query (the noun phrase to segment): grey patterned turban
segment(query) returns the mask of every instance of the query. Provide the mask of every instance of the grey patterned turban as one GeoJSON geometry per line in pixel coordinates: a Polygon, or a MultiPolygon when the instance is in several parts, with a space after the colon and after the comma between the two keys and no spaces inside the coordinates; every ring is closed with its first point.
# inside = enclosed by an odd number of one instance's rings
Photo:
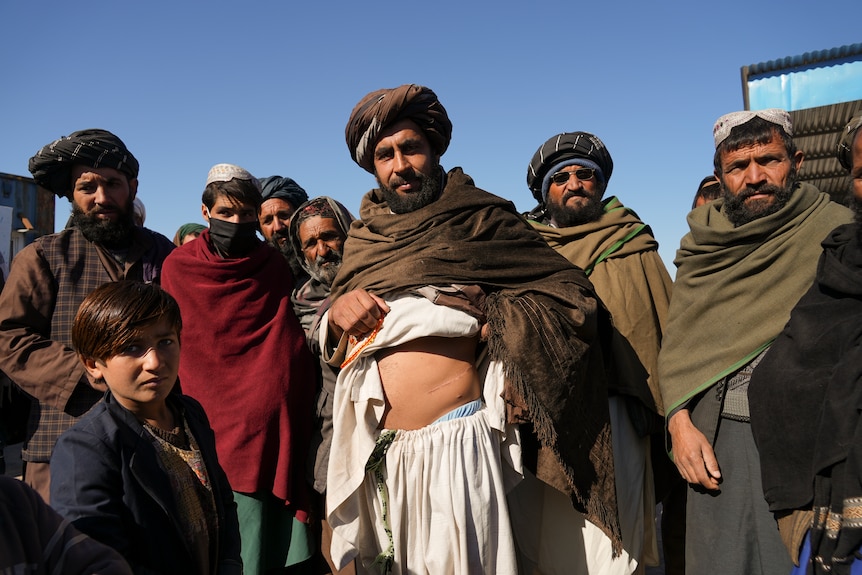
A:
{"type": "Polygon", "coordinates": [[[527,184],[533,195],[540,202],[544,202],[548,192],[550,176],[561,168],[570,165],[578,165],[595,169],[597,176],[606,186],[613,172],[613,161],[604,143],[596,136],[586,132],[578,131],[574,132],[557,134],[546,141],[534,154],[529,164],[527,174],[527,184]]]}

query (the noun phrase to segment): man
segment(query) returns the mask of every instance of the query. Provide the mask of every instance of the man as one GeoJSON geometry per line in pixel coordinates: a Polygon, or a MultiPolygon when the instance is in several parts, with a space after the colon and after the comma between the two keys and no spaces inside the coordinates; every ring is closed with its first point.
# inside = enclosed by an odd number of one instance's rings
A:
{"type": "Polygon", "coordinates": [[[612,158],[603,141],[586,131],[556,134],[539,147],[528,166],[527,184],[540,206],[527,217],[549,245],[588,275],[599,297],[611,313],[614,325],[612,350],[617,373],[610,383],[610,408],[613,437],[618,507],[623,535],[624,559],[607,566],[605,556],[587,558],[598,563],[590,571],[630,573],[646,562],[658,564],[657,538],[654,529],[655,497],[650,456],[650,434],[654,434],[661,458],[659,464],[665,462],[660,392],[658,388],[657,361],[672,285],[671,279],[657,252],[658,244],[648,226],[614,196],[603,199],[613,168],[612,158]]]}
{"type": "Polygon", "coordinates": [[[736,112],[720,117],[715,125],[715,175],[722,185],[722,197],[687,214],[690,231],[682,240],[675,260],[678,270],[659,362],[659,377],[674,460],[683,478],[690,484],[687,503],[686,568],[689,573],[788,573],[791,562],[779,539],[761,492],[760,468],[750,428],[747,389],[752,371],[789,318],[791,308],[812,283],[821,240],[838,224],[849,222],[853,214],[810,185],[796,181],[804,153],[794,147],[790,115],[780,109],[736,112]]]}
{"type": "Polygon", "coordinates": [[[720,197],[721,195],[721,187],[719,182],[714,175],[709,175],[701,180],[693,200],[691,209],[694,209],[720,197]]]}
{"type": "Polygon", "coordinates": [[[333,438],[327,481],[328,519],[333,528],[332,557],[339,566],[356,556],[359,572],[378,565],[394,573],[513,573],[547,562],[546,551],[532,537],[549,530],[559,508],[577,509],[611,538],[615,555],[621,550],[615,502],[604,368],[598,342],[608,324],[583,273],[549,248],[506,201],[478,189],[459,167],[445,173],[438,162],[450,142],[452,123],[432,90],[414,84],[368,93],[354,108],[344,134],[353,160],[377,179],[379,187],[366,195],[344,246],[344,260],[333,285],[333,302],[321,331],[321,342],[340,342],[332,361],[341,366],[334,399],[333,438]],[[510,524],[507,491],[523,477],[526,484],[511,516],[516,530],[527,534],[516,545],[510,524]]]}
{"type": "Polygon", "coordinates": [[[301,204],[308,200],[307,192],[291,178],[275,175],[260,180],[263,199],[258,216],[261,232],[268,243],[280,251],[290,264],[298,285],[305,274],[300,260],[294,253],[289,242],[289,222],[291,216],[301,204]]]}
{"type": "Polygon", "coordinates": [[[132,207],[138,186],[139,163],[118,137],[104,130],[93,129],[75,132],[43,147],[29,162],[29,169],[39,185],[70,201],[72,209],[71,225],[61,232],[41,237],[18,253],[0,300],[0,369],[33,399],[22,457],[25,463],[24,479],[49,501],[49,460],[56,439],[101,398],[105,388],[89,380],[71,345],[70,329],[78,306],[87,294],[103,283],[125,279],[152,282],[160,281],[162,263],[174,245],[162,235],[134,225],[132,207]]]}
{"type": "Polygon", "coordinates": [[[309,499],[304,470],[310,434],[315,372],[302,330],[289,302],[294,281],[285,258],[257,237],[259,208],[262,202],[259,182],[245,170],[232,164],[218,164],[210,170],[202,197],[201,213],[210,226],[198,238],[177,248],[165,262],[163,284],[180,305],[184,329],[179,376],[184,392],[201,402],[215,432],[218,457],[232,487],[238,510],[244,572],[254,575],[295,565],[304,569],[315,548],[308,529],[309,499]]]}
{"type": "Polygon", "coordinates": [[[789,322],[752,375],[749,393],[752,427],[760,455],[764,494],[797,569],[793,573],[848,573],[859,569],[862,541],[858,521],[862,496],[862,441],[859,412],[862,371],[862,128],[862,112],[858,112],[845,127],[839,144],[838,158],[851,175],[855,223],[837,227],[824,241],[814,283],[792,311],[789,322]]]}
{"type": "MultiPolygon", "coordinates": [[[[314,355],[319,359],[321,379],[316,405],[316,419],[311,443],[310,458],[311,480],[315,490],[322,495],[326,492],[326,478],[332,439],[332,418],[333,400],[338,369],[323,362],[323,354],[319,341],[319,333],[322,317],[329,308],[331,284],[341,266],[343,247],[353,217],[343,205],[331,198],[323,196],[308,201],[298,207],[290,219],[289,226],[290,245],[309,278],[295,289],[291,297],[294,310],[305,332],[308,345],[314,355]]],[[[347,575],[355,572],[352,565],[338,571],[330,556],[331,530],[324,517],[322,523],[321,551],[332,571],[347,575]]]]}

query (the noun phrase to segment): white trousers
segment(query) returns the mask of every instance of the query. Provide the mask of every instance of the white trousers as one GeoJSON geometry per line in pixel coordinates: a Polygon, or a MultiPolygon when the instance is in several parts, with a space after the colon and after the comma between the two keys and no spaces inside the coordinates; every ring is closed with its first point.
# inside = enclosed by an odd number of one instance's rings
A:
{"type": "MultiPolygon", "coordinates": [[[[433,424],[418,430],[399,430],[385,457],[385,481],[388,521],[391,528],[394,551],[393,574],[428,575],[451,574],[517,574],[517,563],[502,477],[499,433],[489,426],[485,408],[473,415],[433,424]]],[[[371,564],[377,555],[389,547],[389,538],[384,528],[383,513],[384,496],[370,471],[349,504],[358,506],[359,523],[355,550],[333,548],[333,557],[343,554],[343,562],[359,552],[358,573],[380,573],[371,564]]]]}

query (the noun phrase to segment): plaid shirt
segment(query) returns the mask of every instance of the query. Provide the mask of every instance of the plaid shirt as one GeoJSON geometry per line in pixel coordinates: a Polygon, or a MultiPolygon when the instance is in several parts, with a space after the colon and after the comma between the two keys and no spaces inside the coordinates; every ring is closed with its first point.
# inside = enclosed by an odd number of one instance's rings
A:
{"type": "Polygon", "coordinates": [[[0,295],[0,367],[20,388],[33,397],[23,453],[24,461],[48,462],[56,439],[100,399],[102,395],[87,384],[84,369],[71,346],[71,327],[79,305],[90,292],[103,283],[124,279],[159,281],[162,260],[174,246],[167,238],[149,230],[137,228],[125,264],[121,264],[105,249],[87,240],[78,229],[70,229],[40,238],[16,255],[5,287],[0,295]]]}

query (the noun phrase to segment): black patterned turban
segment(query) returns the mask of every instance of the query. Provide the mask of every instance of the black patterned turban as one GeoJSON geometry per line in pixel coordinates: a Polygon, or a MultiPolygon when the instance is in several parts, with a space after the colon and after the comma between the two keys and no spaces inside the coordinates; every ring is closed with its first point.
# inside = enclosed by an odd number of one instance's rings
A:
{"type": "Polygon", "coordinates": [[[71,178],[71,170],[74,165],[83,165],[93,168],[113,168],[125,174],[131,179],[137,178],[140,164],[127,148],[120,138],[110,132],[100,129],[89,129],[74,132],[68,136],[62,137],[43,147],[30,159],[28,167],[37,184],[61,197],[71,198],[72,187],[71,178]]]}

